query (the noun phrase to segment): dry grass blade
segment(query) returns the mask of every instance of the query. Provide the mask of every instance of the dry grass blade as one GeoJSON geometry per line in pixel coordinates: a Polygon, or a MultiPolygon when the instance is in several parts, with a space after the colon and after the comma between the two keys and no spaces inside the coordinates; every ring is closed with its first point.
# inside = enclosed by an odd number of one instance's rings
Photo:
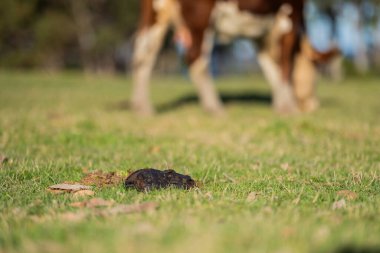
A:
{"type": "Polygon", "coordinates": [[[235,184],[237,183],[236,179],[235,179],[227,174],[225,173],[223,173],[223,176],[229,181],[235,184]]]}

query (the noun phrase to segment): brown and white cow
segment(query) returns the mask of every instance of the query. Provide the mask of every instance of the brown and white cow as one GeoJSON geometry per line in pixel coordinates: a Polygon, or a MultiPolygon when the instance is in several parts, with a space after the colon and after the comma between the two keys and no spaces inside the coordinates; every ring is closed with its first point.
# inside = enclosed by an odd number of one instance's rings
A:
{"type": "Polygon", "coordinates": [[[139,31],[136,39],[133,63],[133,78],[132,109],[141,114],[152,114],[154,110],[151,103],[149,93],[149,86],[152,69],[166,33],[170,27],[174,28],[177,36],[188,48],[186,58],[189,68],[190,77],[195,85],[202,105],[206,111],[217,114],[223,112],[222,104],[209,73],[208,66],[215,36],[220,40],[229,41],[237,37],[247,37],[257,41],[260,47],[259,63],[272,89],[274,109],[282,113],[294,113],[300,111],[313,111],[318,105],[314,90],[315,74],[315,63],[329,58],[336,54],[335,50],[324,54],[316,52],[311,46],[305,35],[304,6],[304,0],[145,0],[141,0],[141,11],[139,31]]]}

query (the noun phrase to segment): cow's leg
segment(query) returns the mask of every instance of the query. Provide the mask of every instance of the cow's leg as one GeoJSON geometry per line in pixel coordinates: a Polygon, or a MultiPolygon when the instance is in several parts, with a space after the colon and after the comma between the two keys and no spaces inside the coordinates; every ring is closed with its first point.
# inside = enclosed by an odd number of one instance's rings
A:
{"type": "Polygon", "coordinates": [[[277,15],[275,23],[273,27],[267,36],[265,45],[258,57],[259,64],[260,64],[266,78],[271,86],[273,106],[275,110],[281,113],[292,113],[297,112],[297,104],[292,90],[291,81],[293,59],[293,55],[296,44],[296,35],[294,31],[294,23],[289,16],[294,12],[292,8],[289,4],[284,4],[277,15]]]}
{"type": "Polygon", "coordinates": [[[305,112],[309,112],[313,111],[317,109],[319,105],[315,90],[316,86],[315,84],[316,78],[316,69],[305,48],[309,42],[304,37],[302,44],[301,51],[296,55],[295,60],[294,66],[293,77],[294,93],[298,103],[301,110],[305,112]]]}
{"type": "Polygon", "coordinates": [[[191,32],[192,40],[192,44],[187,56],[190,67],[189,71],[191,79],[195,86],[200,99],[201,104],[206,111],[215,114],[223,114],[223,107],[220,98],[217,93],[216,89],[209,71],[209,65],[213,44],[214,34],[211,30],[207,30],[203,32],[191,32]]]}
{"type": "Polygon", "coordinates": [[[297,39],[297,35],[295,31],[291,31],[283,36],[280,42],[280,64],[281,80],[279,85],[275,87],[273,97],[273,104],[276,110],[281,113],[288,114],[293,114],[298,112],[299,110],[292,86],[293,82],[292,74],[294,65],[294,52],[296,47],[297,39]]]}
{"type": "Polygon", "coordinates": [[[294,113],[298,111],[297,104],[290,84],[284,81],[281,74],[281,70],[279,66],[269,54],[265,52],[261,52],[258,57],[258,60],[261,67],[265,76],[271,87],[272,91],[272,102],[273,106],[277,112],[288,114],[290,113],[294,113]]]}
{"type": "Polygon", "coordinates": [[[149,89],[151,75],[157,56],[162,45],[163,40],[168,28],[169,22],[158,22],[151,26],[145,28],[140,31],[136,39],[135,43],[133,63],[133,81],[132,102],[131,100],[132,109],[139,114],[144,115],[148,115],[153,114],[154,110],[150,100],[149,89]]]}

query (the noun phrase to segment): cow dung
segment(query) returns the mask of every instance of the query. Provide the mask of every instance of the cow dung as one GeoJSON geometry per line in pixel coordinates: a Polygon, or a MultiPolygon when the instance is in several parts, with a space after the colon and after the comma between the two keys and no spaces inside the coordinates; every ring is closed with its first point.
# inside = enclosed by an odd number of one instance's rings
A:
{"type": "Polygon", "coordinates": [[[195,187],[196,185],[195,181],[189,176],[180,174],[172,170],[167,170],[161,171],[156,169],[150,168],[144,168],[146,169],[141,169],[134,172],[129,175],[125,180],[124,184],[127,189],[134,188],[140,191],[148,191],[154,189],[159,189],[163,188],[174,187],[184,189],[189,189],[195,187]]]}

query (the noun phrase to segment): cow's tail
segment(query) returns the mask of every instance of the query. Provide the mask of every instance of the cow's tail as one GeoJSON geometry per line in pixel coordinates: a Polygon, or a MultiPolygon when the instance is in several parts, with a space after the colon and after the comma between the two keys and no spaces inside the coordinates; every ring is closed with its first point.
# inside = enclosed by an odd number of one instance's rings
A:
{"type": "Polygon", "coordinates": [[[340,50],[336,47],[334,47],[325,52],[321,52],[314,48],[308,38],[305,36],[302,40],[301,48],[301,52],[305,54],[310,60],[316,64],[322,64],[330,62],[332,60],[341,55],[341,54],[340,50]]]}

